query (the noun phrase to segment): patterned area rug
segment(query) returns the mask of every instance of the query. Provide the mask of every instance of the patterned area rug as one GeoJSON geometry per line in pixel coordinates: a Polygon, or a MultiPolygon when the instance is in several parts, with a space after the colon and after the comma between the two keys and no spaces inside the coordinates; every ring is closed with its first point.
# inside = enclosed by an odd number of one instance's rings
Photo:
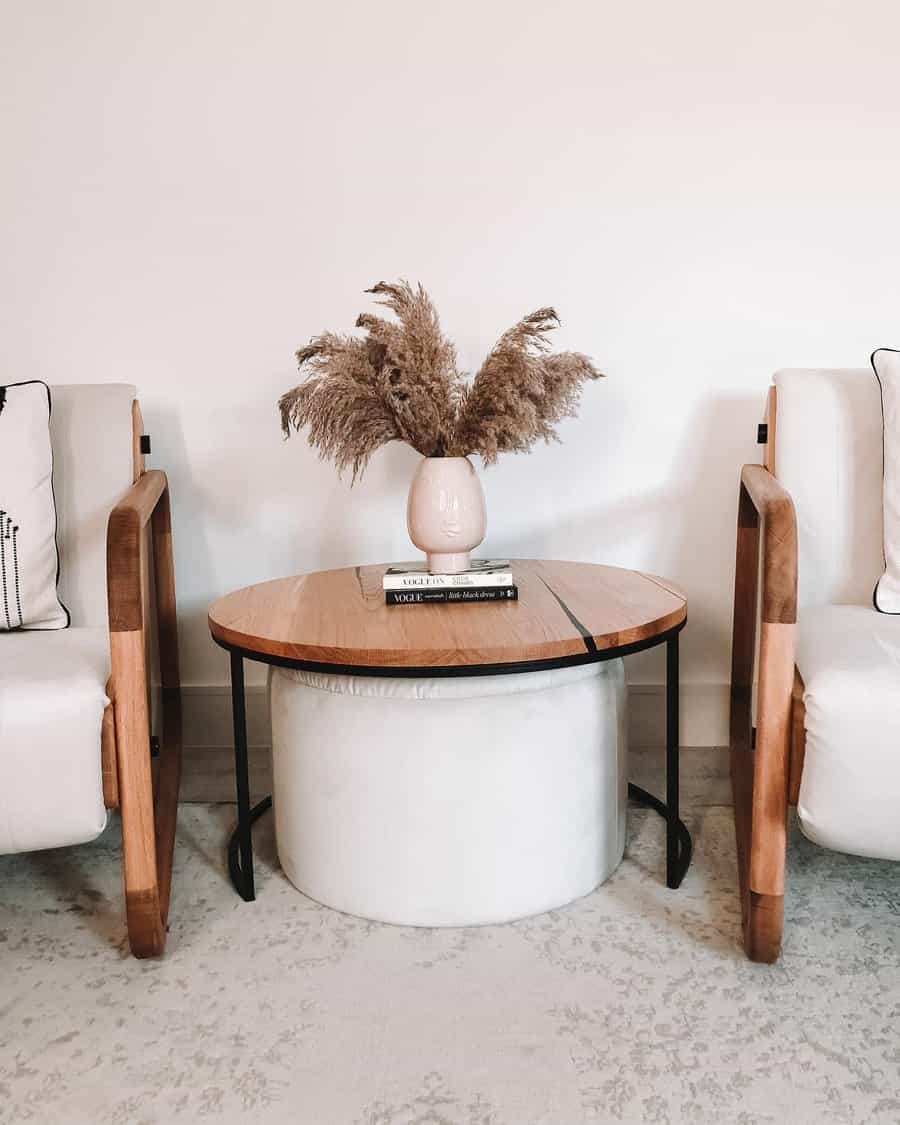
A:
{"type": "Polygon", "coordinates": [[[223,842],[234,814],[228,806],[185,806],[180,821],[169,954],[160,962],[138,962],[125,955],[117,825],[94,846],[0,859],[0,1123],[150,1125],[172,1122],[249,1122],[322,1125],[574,1125],[583,1121],[716,1124],[900,1122],[900,866],[829,854],[792,835],[785,952],[776,967],[752,966],[740,953],[731,810],[719,807],[696,809],[686,817],[695,835],[696,861],[679,893],[662,886],[662,821],[645,810],[631,812],[627,859],[605,887],[565,909],[510,925],[459,930],[416,930],[369,923],[325,909],[302,896],[280,875],[268,816],[257,828],[258,902],[246,905],[234,895],[225,877],[223,842]]]}

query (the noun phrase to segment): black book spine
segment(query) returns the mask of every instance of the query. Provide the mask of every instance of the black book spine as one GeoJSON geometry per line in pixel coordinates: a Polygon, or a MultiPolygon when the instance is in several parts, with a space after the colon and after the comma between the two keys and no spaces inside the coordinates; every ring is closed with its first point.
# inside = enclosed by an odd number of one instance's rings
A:
{"type": "Polygon", "coordinates": [[[413,590],[385,591],[385,601],[387,605],[409,605],[439,603],[464,603],[498,601],[514,601],[518,599],[518,591],[516,586],[509,587],[466,587],[413,590]]]}

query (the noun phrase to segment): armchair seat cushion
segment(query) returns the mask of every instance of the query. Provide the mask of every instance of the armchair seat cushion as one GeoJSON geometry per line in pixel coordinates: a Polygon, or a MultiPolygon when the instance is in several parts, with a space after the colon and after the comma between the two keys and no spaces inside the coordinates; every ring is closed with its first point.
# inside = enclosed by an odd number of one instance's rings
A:
{"type": "Polygon", "coordinates": [[[806,728],[806,753],[799,796],[798,813],[803,833],[814,842],[835,850],[877,858],[900,859],[900,618],[877,613],[873,607],[857,605],[833,605],[803,609],[799,615],[796,662],[805,686],[806,728]]]}
{"type": "Polygon", "coordinates": [[[98,836],[106,824],[100,755],[102,715],[108,702],[105,689],[109,674],[109,640],[106,628],[71,628],[65,631],[8,633],[0,636],[0,854],[34,850],[86,842],[98,836]]]}

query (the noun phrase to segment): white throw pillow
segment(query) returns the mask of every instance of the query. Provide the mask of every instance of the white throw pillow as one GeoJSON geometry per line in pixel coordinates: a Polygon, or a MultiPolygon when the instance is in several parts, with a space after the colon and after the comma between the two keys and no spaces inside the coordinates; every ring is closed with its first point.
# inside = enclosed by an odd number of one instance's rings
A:
{"type": "Polygon", "coordinates": [[[873,601],[876,609],[883,613],[900,614],[900,350],[880,349],[872,353],[871,362],[881,389],[883,420],[883,500],[885,573],[876,584],[873,601]]]}
{"type": "Polygon", "coordinates": [[[33,381],[0,386],[0,631],[19,629],[49,630],[67,628],[70,616],[58,597],[59,558],[56,541],[57,518],[52,485],[52,451],[49,427],[50,411],[50,390],[42,381],[33,381]]]}

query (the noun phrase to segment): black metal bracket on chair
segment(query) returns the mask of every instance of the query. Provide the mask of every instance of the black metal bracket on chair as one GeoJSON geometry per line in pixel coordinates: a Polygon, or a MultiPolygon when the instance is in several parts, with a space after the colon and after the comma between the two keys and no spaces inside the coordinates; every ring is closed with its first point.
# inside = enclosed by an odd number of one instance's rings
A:
{"type": "Polygon", "coordinates": [[[149,434],[142,434],[140,437],[140,453],[143,455],[149,455],[151,452],[151,439],[149,434]]]}
{"type": "Polygon", "coordinates": [[[759,423],[757,430],[757,444],[764,445],[768,442],[768,423],[759,423]]]}

